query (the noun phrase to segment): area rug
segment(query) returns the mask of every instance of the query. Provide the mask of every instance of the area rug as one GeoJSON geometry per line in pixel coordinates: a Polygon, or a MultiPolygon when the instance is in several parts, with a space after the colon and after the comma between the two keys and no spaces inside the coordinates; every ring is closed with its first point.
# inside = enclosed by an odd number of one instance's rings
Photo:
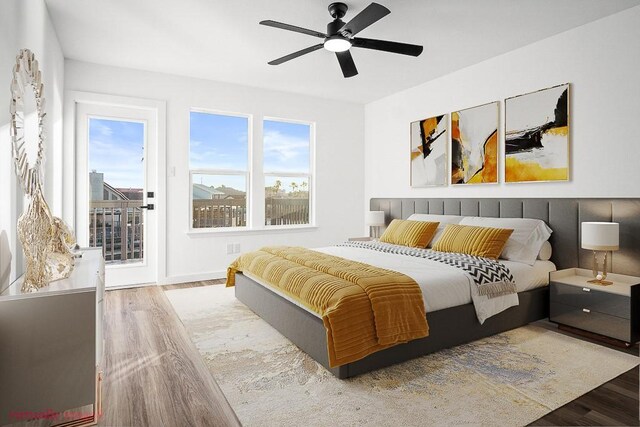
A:
{"type": "Polygon", "coordinates": [[[531,325],[346,380],[338,380],[235,298],[233,289],[215,285],[167,291],[167,296],[240,420],[244,426],[349,426],[474,425],[526,425],[639,364],[638,357],[569,337],[540,327],[531,325]]]}

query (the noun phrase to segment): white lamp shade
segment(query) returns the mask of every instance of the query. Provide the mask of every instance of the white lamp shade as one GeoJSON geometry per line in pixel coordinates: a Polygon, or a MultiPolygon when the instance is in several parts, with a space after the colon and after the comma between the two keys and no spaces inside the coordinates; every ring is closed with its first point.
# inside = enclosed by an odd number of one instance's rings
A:
{"type": "Polygon", "coordinates": [[[586,249],[604,251],[611,251],[619,249],[619,224],[611,222],[582,222],[582,233],[581,242],[582,248],[586,249]]]}
{"type": "Polygon", "coordinates": [[[368,211],[365,218],[365,222],[367,226],[384,226],[385,224],[385,215],[384,211],[368,211]]]}

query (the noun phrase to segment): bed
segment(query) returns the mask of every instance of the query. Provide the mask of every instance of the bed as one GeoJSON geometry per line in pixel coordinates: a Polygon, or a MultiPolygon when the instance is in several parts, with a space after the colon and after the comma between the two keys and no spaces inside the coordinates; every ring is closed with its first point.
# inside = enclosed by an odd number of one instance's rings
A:
{"type": "MultiPolygon", "coordinates": [[[[236,278],[236,297],[318,362],[339,378],[347,378],[467,342],[522,326],[548,316],[548,272],[554,269],[579,265],[582,257],[578,248],[578,227],[581,218],[608,220],[613,219],[614,206],[618,216],[629,215],[629,221],[621,224],[621,231],[626,227],[637,227],[637,219],[632,219],[639,209],[638,200],[592,200],[560,199],[556,200],[524,199],[502,201],[487,199],[371,199],[371,210],[385,210],[388,219],[405,218],[418,211],[442,214],[500,217],[531,217],[541,219],[550,224],[555,231],[551,240],[554,247],[554,256],[550,262],[541,261],[532,266],[509,264],[518,286],[519,304],[488,318],[481,324],[468,291],[470,285],[464,283],[464,278],[449,274],[447,280],[443,275],[439,281],[430,280],[435,286],[422,286],[430,332],[429,336],[379,351],[359,360],[333,368],[328,365],[326,331],[322,321],[317,315],[261,283],[254,277],[238,274],[236,278]],[[609,205],[609,217],[604,213],[609,205]]],[[[373,261],[386,268],[393,268],[414,278],[418,284],[424,282],[421,271],[409,261],[375,255],[373,261]]],[[[371,254],[363,255],[352,248],[339,246],[319,249],[327,253],[362,261],[371,260],[371,254]]],[[[617,269],[627,271],[638,267],[619,263],[617,269]]],[[[622,251],[637,251],[637,245],[630,245],[622,251]]],[[[431,271],[426,276],[433,278],[435,273],[431,271]]]]}

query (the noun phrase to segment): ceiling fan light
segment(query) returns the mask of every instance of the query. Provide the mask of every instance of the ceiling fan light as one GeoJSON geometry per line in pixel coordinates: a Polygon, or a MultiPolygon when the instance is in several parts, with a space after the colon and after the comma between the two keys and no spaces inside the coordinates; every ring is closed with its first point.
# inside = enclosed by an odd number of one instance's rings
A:
{"type": "Polygon", "coordinates": [[[324,48],[332,52],[343,52],[349,50],[352,45],[350,41],[344,38],[338,36],[334,36],[326,39],[324,43],[324,48]]]}

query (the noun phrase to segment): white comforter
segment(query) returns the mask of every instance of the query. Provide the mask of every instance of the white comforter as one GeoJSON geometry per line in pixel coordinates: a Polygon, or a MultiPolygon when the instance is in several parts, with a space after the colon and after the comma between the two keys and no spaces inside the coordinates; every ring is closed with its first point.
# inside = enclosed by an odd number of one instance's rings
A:
{"type": "MultiPolygon", "coordinates": [[[[476,310],[477,316],[481,324],[488,318],[518,304],[518,295],[514,294],[493,298],[477,295],[477,288],[470,277],[462,270],[439,262],[411,256],[386,253],[361,248],[334,246],[314,250],[325,253],[399,272],[411,277],[421,288],[427,313],[473,302],[476,310]]],[[[556,269],[554,263],[547,261],[538,261],[532,266],[522,263],[501,260],[510,270],[514,277],[518,292],[524,291],[548,284],[548,273],[556,269]]]]}

